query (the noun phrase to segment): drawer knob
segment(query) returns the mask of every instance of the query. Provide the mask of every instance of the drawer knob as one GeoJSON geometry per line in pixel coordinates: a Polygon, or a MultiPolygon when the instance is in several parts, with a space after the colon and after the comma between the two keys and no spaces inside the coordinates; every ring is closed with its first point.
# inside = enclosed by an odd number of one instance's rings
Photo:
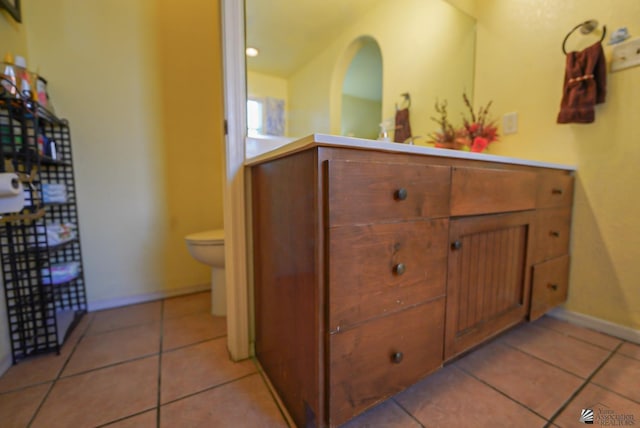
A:
{"type": "Polygon", "coordinates": [[[402,201],[407,199],[408,195],[408,191],[404,188],[400,188],[395,192],[394,197],[397,201],[398,200],[402,201]]]}
{"type": "Polygon", "coordinates": [[[556,231],[551,231],[550,234],[551,236],[556,237],[560,237],[560,232],[556,231]]]}
{"type": "Polygon", "coordinates": [[[557,195],[561,195],[563,194],[563,190],[560,188],[553,188],[552,190],[552,194],[557,195]]]}
{"type": "Polygon", "coordinates": [[[401,352],[396,352],[391,355],[391,359],[393,363],[398,364],[402,362],[403,358],[403,353],[401,352]]]}
{"type": "Polygon", "coordinates": [[[548,286],[548,288],[554,291],[557,291],[558,290],[558,286],[559,285],[550,283],[546,286],[548,286]]]}
{"type": "Polygon", "coordinates": [[[406,266],[402,263],[399,263],[394,266],[393,271],[395,274],[400,275],[404,274],[406,270],[406,266]]]}
{"type": "Polygon", "coordinates": [[[457,240],[451,244],[452,251],[453,250],[459,250],[462,246],[462,242],[458,240],[457,240]]]}

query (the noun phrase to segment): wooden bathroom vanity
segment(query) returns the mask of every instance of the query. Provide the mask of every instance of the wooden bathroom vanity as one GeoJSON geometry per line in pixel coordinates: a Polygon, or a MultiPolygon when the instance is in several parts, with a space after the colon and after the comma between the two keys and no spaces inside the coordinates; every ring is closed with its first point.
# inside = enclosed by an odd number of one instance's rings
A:
{"type": "Polygon", "coordinates": [[[248,162],[251,170],[255,295],[256,356],[298,426],[337,426],[438,370],[444,363],[518,323],[537,318],[566,299],[569,270],[569,241],[574,180],[572,167],[486,155],[322,135],[314,135],[248,162]]]}

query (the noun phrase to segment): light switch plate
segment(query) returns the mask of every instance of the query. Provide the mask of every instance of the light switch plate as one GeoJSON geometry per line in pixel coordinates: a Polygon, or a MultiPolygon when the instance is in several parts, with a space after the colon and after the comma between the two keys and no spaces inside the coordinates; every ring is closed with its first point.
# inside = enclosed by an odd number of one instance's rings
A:
{"type": "Polygon", "coordinates": [[[511,112],[503,114],[502,125],[502,131],[504,135],[513,134],[517,133],[518,129],[518,116],[517,112],[511,112]]]}
{"type": "Polygon", "coordinates": [[[611,72],[613,72],[635,66],[640,65],[640,38],[633,38],[635,39],[628,40],[617,45],[613,48],[612,53],[611,72]]]}

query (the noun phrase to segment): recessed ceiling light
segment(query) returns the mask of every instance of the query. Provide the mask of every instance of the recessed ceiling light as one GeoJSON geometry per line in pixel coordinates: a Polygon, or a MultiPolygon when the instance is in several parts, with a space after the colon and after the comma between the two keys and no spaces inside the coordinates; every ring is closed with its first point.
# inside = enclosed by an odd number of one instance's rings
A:
{"type": "Polygon", "coordinates": [[[255,57],[259,55],[259,53],[258,49],[252,47],[248,47],[247,49],[246,47],[246,55],[250,57],[255,57]]]}

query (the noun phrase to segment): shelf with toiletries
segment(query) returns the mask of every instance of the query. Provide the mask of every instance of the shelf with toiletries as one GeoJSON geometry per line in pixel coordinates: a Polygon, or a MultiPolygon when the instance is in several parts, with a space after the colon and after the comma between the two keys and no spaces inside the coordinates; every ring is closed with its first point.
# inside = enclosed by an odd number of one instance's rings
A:
{"type": "Polygon", "coordinates": [[[82,256],[70,130],[68,121],[59,118],[35,101],[7,97],[0,93],[0,154],[3,158],[0,167],[1,173],[15,173],[21,182],[24,195],[24,207],[20,212],[0,213],[0,252],[13,362],[17,362],[32,355],[60,351],[60,347],[87,310],[86,294],[82,256]]]}

